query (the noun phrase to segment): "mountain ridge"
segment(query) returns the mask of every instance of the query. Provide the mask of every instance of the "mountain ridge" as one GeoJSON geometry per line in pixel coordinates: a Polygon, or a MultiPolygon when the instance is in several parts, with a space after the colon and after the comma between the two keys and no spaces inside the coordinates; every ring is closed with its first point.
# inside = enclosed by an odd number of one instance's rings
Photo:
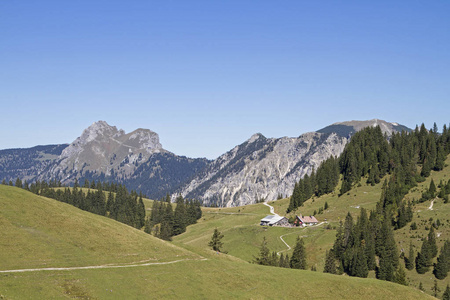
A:
{"type": "Polygon", "coordinates": [[[173,154],[161,145],[158,134],[148,129],[139,128],[129,133],[110,125],[105,121],[95,122],[85,129],[79,137],[69,144],[43,146],[16,150],[0,150],[0,165],[5,171],[0,173],[2,177],[11,180],[19,177],[23,180],[33,181],[40,180],[58,180],[65,184],[71,184],[76,179],[113,181],[124,184],[130,189],[140,190],[152,198],[160,198],[167,194],[181,193],[184,197],[201,199],[205,205],[234,206],[248,204],[263,200],[275,200],[278,196],[286,197],[290,195],[296,182],[306,174],[310,174],[313,169],[317,169],[321,162],[332,155],[339,156],[352,134],[366,126],[374,126],[379,125],[387,135],[407,127],[376,119],[365,121],[354,121],[338,122],[314,132],[304,133],[297,137],[266,138],[262,133],[255,133],[250,138],[213,160],[202,158],[190,158],[173,154]]]}

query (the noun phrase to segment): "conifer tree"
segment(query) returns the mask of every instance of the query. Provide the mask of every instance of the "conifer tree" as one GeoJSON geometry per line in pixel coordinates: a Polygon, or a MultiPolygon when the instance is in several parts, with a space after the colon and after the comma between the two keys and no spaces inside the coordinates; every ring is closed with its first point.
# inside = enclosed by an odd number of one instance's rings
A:
{"type": "Polygon", "coordinates": [[[434,274],[436,278],[441,280],[446,278],[448,274],[448,272],[450,268],[450,240],[446,240],[443,247],[441,249],[439,257],[437,258],[437,262],[434,266],[433,273],[434,274]]]}
{"type": "Polygon", "coordinates": [[[303,240],[298,235],[296,242],[290,261],[290,267],[294,269],[307,269],[306,257],[306,253],[303,240]]]}
{"type": "Polygon", "coordinates": [[[176,207],[174,213],[174,217],[173,234],[176,235],[183,233],[186,229],[187,217],[187,213],[183,197],[180,194],[176,199],[176,207]]]}
{"type": "Polygon", "coordinates": [[[402,264],[400,263],[397,268],[396,273],[395,271],[393,282],[403,285],[407,286],[408,284],[406,277],[406,273],[404,268],[402,264]]]}
{"type": "Polygon", "coordinates": [[[444,292],[442,298],[442,300],[450,300],[450,287],[448,283],[446,289],[444,292]]]}
{"type": "Polygon", "coordinates": [[[428,239],[430,259],[431,259],[437,256],[438,251],[436,239],[436,235],[434,231],[434,226],[430,226],[430,230],[428,235],[428,239]]]}
{"type": "Polygon", "coordinates": [[[413,246],[411,240],[409,250],[409,254],[407,258],[405,255],[405,267],[409,270],[415,269],[414,268],[414,258],[415,258],[413,246]]]}
{"type": "Polygon", "coordinates": [[[368,275],[367,259],[365,255],[364,247],[364,243],[359,247],[357,247],[354,251],[353,259],[351,265],[350,275],[353,276],[364,278],[366,278],[368,275]]]}
{"type": "Polygon", "coordinates": [[[277,266],[281,267],[284,267],[284,257],[283,252],[280,256],[279,261],[279,265],[277,266]]]}
{"type": "Polygon", "coordinates": [[[267,242],[265,237],[264,237],[260,247],[259,257],[255,257],[253,262],[260,265],[269,265],[270,263],[270,259],[269,255],[270,251],[267,246],[267,242]]]}
{"type": "Polygon", "coordinates": [[[434,280],[434,284],[432,288],[431,289],[433,293],[433,296],[436,297],[437,297],[439,292],[441,291],[438,285],[437,280],[434,280]]]}
{"type": "Polygon", "coordinates": [[[394,277],[394,273],[398,265],[398,252],[393,233],[392,229],[390,226],[390,219],[389,215],[385,215],[378,239],[381,241],[379,249],[379,267],[376,274],[378,279],[389,281],[393,281],[394,277]]]}
{"type": "Polygon", "coordinates": [[[211,238],[211,239],[207,246],[211,247],[214,251],[220,252],[220,250],[223,246],[223,242],[221,241],[224,236],[216,227],[211,238]]]}
{"type": "Polygon", "coordinates": [[[325,262],[324,271],[322,272],[326,273],[337,274],[336,261],[333,250],[332,249],[328,251],[326,251],[326,258],[325,262]]]}

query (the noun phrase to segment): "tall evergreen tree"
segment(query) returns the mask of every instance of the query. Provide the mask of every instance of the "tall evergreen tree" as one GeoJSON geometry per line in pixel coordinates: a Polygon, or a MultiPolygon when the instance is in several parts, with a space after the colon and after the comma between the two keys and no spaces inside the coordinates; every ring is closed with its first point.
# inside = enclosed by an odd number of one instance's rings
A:
{"type": "Polygon", "coordinates": [[[395,271],[393,282],[403,285],[408,286],[408,283],[406,277],[406,273],[404,268],[402,264],[400,263],[397,268],[396,273],[395,271]]]}
{"type": "Polygon", "coordinates": [[[253,262],[260,265],[270,265],[270,259],[269,255],[270,251],[267,246],[267,242],[265,237],[264,237],[262,242],[260,248],[259,256],[254,258],[254,260],[253,262]]]}
{"type": "Polygon", "coordinates": [[[307,269],[306,257],[306,253],[303,240],[299,237],[297,237],[296,244],[293,251],[290,261],[290,267],[294,269],[307,269]]]}
{"type": "Polygon", "coordinates": [[[434,266],[433,273],[434,274],[436,278],[441,280],[446,278],[450,269],[450,240],[446,240],[443,247],[441,249],[439,257],[437,258],[437,262],[434,266]]]}
{"type": "Polygon", "coordinates": [[[183,197],[180,194],[176,199],[176,205],[174,213],[173,232],[174,236],[182,233],[185,232],[187,224],[187,213],[183,197]]]}
{"type": "Polygon", "coordinates": [[[412,241],[411,240],[409,250],[409,254],[407,258],[405,255],[405,267],[409,270],[415,269],[414,268],[414,261],[415,257],[414,252],[412,241]]]}
{"type": "Polygon", "coordinates": [[[220,250],[223,246],[223,242],[221,241],[224,236],[216,227],[211,238],[211,239],[207,246],[211,247],[214,251],[220,252],[220,250]]]}
{"type": "Polygon", "coordinates": [[[442,300],[450,300],[450,287],[448,283],[446,289],[444,292],[442,298],[442,300]]]}
{"type": "Polygon", "coordinates": [[[333,250],[332,249],[328,251],[326,251],[326,258],[325,262],[324,271],[322,272],[326,273],[337,274],[336,260],[334,254],[333,250]]]}

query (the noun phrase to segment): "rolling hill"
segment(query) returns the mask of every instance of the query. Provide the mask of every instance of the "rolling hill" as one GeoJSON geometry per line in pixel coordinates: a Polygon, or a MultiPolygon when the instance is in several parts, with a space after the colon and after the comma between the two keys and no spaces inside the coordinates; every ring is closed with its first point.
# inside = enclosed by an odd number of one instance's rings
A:
{"type": "MultiPolygon", "coordinates": [[[[233,256],[214,252],[187,240],[182,242],[183,236],[174,244],[159,240],[140,231],[106,218],[79,210],[66,204],[32,194],[14,187],[0,186],[0,219],[2,231],[0,242],[0,297],[4,299],[43,299],[56,298],[103,299],[115,298],[126,299],[159,299],[226,298],[247,299],[290,298],[308,294],[308,298],[375,299],[407,299],[428,298],[418,290],[383,281],[337,276],[315,272],[267,267],[251,264],[233,256]],[[18,271],[33,268],[40,270],[18,271]]],[[[208,236],[208,230],[198,228],[208,223],[209,229],[216,225],[207,220],[212,218],[230,227],[236,218],[244,217],[240,223],[251,224],[268,208],[259,204],[242,208],[244,214],[237,215],[219,214],[224,212],[212,209],[205,211],[205,220],[192,227],[186,235],[194,236],[197,229],[208,236]]]]}

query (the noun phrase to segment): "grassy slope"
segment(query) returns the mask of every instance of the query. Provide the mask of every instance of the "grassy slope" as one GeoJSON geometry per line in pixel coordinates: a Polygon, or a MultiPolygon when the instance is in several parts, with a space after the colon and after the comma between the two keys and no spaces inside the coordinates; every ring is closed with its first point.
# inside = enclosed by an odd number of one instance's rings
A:
{"type": "MultiPolygon", "coordinates": [[[[294,246],[297,236],[304,237],[308,258],[308,264],[316,266],[317,270],[322,272],[325,261],[325,251],[331,248],[334,242],[336,231],[320,227],[300,229],[278,228],[266,228],[259,226],[259,220],[269,213],[269,208],[261,204],[242,207],[215,209],[208,209],[198,224],[189,227],[187,232],[174,238],[175,242],[180,245],[186,244],[194,247],[206,249],[214,228],[218,228],[224,235],[224,248],[229,254],[250,262],[257,254],[264,235],[267,239],[269,248],[273,251],[282,251],[286,249],[279,237],[284,234],[284,239],[289,245],[294,246]],[[228,213],[237,213],[232,216],[228,213]]],[[[333,228],[345,219],[346,214],[350,211],[355,221],[360,212],[360,207],[374,209],[381,196],[381,184],[371,186],[363,184],[338,198],[339,185],[334,193],[306,201],[304,205],[297,210],[297,214],[309,215],[318,210],[327,202],[329,207],[324,213],[316,216],[319,222],[326,220],[333,228]]],[[[410,238],[412,238],[416,253],[420,250],[421,238],[427,235],[426,226],[430,226],[429,218],[439,219],[443,225],[436,231],[441,235],[437,239],[439,249],[445,240],[450,238],[450,204],[444,204],[441,199],[436,199],[432,210],[428,210],[431,201],[416,205],[413,222],[417,222],[418,230],[411,231],[409,225],[402,229],[394,232],[400,250],[404,250],[408,256],[410,238]]],[[[448,166],[442,172],[433,172],[429,178],[411,191],[405,198],[410,200],[420,198],[421,194],[429,185],[432,177],[436,184],[442,179],[447,181],[450,177],[450,166],[448,166]]],[[[434,283],[434,277],[431,270],[424,275],[417,274],[415,270],[407,271],[407,276],[411,286],[418,287],[421,281],[427,293],[431,293],[431,288],[434,283]]],[[[289,199],[283,199],[268,203],[275,207],[275,212],[283,216],[289,204],[289,199]]],[[[442,292],[450,281],[450,276],[443,280],[438,282],[442,292]]],[[[370,272],[369,277],[375,277],[374,272],[370,272]]],[[[450,156],[445,163],[450,165],[450,156]]],[[[292,250],[283,252],[291,255],[292,250]]]]}
{"type": "MultiPolygon", "coordinates": [[[[118,299],[151,298],[245,298],[262,299],[289,298],[307,294],[309,298],[330,298],[351,299],[359,298],[376,299],[415,299],[426,296],[416,290],[386,282],[332,275],[315,272],[265,267],[246,263],[230,255],[219,254],[195,247],[195,242],[188,243],[185,247],[198,253],[193,253],[152,237],[132,228],[109,219],[78,210],[66,204],[34,195],[14,187],[0,186],[0,218],[2,233],[0,240],[0,269],[65,266],[97,265],[108,263],[123,263],[148,259],[167,261],[183,258],[198,258],[198,254],[209,259],[205,261],[191,260],[169,265],[160,265],[132,268],[63,271],[47,271],[0,274],[0,298],[13,299],[43,299],[67,297],[72,298],[96,299],[114,298],[118,299]]],[[[253,223],[267,208],[260,205],[239,208],[250,215],[233,215],[213,214],[221,211],[212,209],[198,225],[205,226],[207,217],[223,224],[231,222],[221,217],[241,218],[244,223],[253,223]]]]}
{"type": "Polygon", "coordinates": [[[110,219],[82,211],[70,205],[35,195],[17,188],[1,185],[0,190],[0,226],[1,230],[0,249],[0,270],[23,268],[87,266],[111,263],[126,263],[147,260],[170,260],[177,256],[190,257],[196,256],[182,249],[163,242],[138,230],[110,219]]]}

